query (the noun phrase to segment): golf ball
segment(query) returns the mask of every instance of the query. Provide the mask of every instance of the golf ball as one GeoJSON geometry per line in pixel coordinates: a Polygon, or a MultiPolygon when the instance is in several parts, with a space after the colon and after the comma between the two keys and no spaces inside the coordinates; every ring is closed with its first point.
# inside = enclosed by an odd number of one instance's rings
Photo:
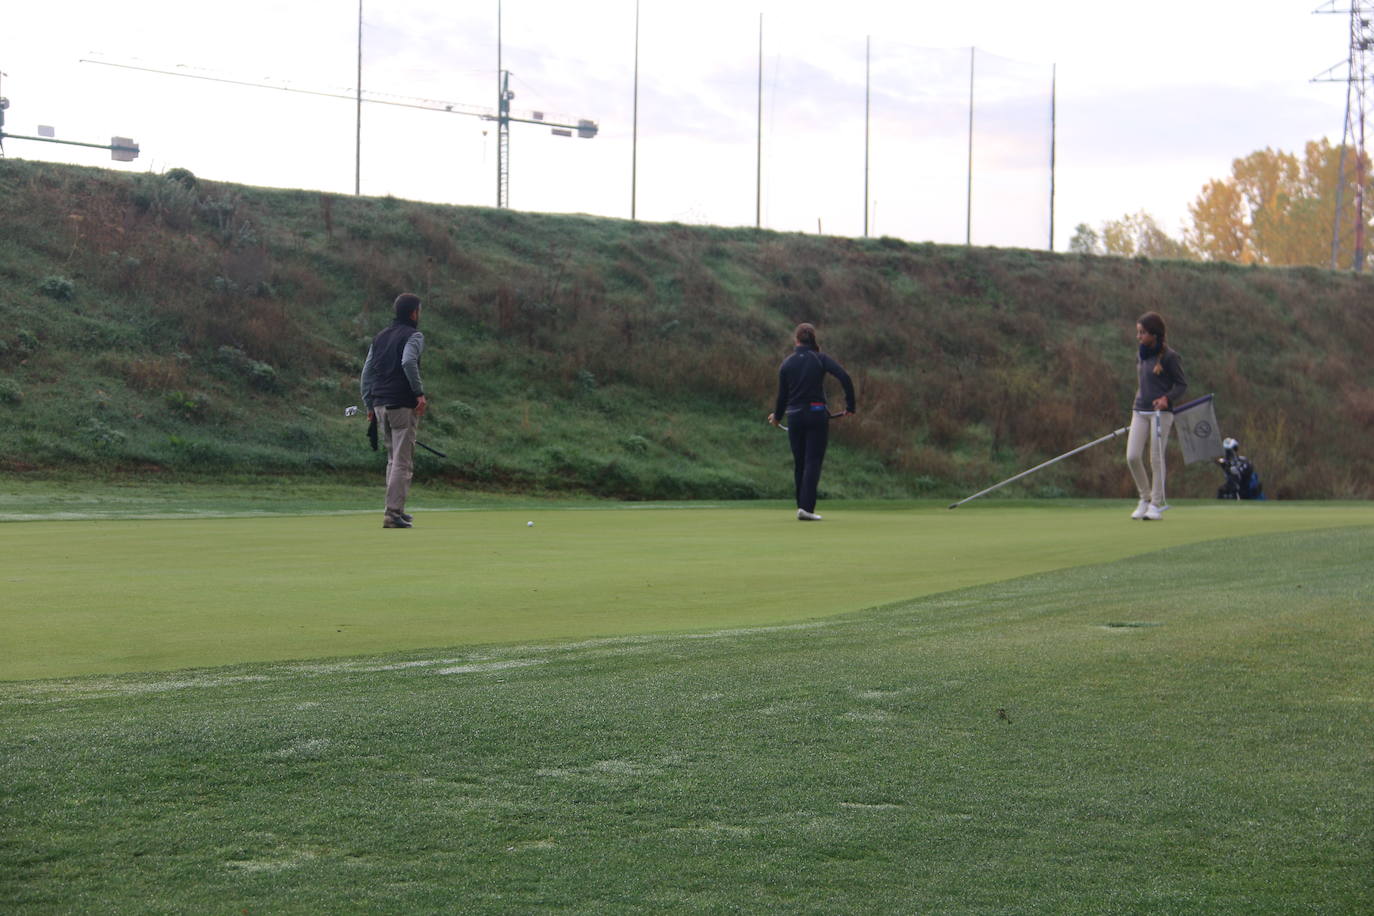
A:
{"type": "Polygon", "coordinates": [[[531,527],[535,526],[533,521],[527,521],[527,527],[531,527]]]}

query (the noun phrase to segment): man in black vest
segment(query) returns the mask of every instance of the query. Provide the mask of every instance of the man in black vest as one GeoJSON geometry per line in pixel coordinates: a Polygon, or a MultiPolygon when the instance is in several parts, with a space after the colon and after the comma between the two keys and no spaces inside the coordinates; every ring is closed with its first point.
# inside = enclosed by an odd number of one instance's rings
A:
{"type": "Polygon", "coordinates": [[[386,476],[386,504],[383,528],[412,528],[414,519],[404,509],[413,471],[413,456],[418,421],[428,407],[420,375],[420,358],[424,345],[423,334],[417,330],[422,301],[415,294],[403,293],[394,301],[395,320],[374,338],[367,355],[361,377],[361,396],[368,409],[369,421],[375,417],[382,432],[388,456],[386,476]]]}

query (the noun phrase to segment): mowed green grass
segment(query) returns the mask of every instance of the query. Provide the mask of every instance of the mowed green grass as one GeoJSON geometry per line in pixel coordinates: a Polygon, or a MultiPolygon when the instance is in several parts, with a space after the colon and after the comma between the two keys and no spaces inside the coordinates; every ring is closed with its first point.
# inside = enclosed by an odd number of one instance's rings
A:
{"type": "Polygon", "coordinates": [[[1132,556],[1160,548],[1240,535],[1374,523],[1374,507],[1366,505],[1193,503],[1179,505],[1160,523],[1131,522],[1126,502],[974,505],[950,512],[941,504],[880,508],[831,503],[821,524],[800,524],[784,508],[588,508],[417,512],[419,527],[408,531],[382,530],[377,513],[225,518],[34,521],[0,524],[3,600],[0,610],[0,680],[174,669],[248,662],[345,656],[420,648],[752,626],[820,618],[955,588],[1132,556]]]}
{"type": "MultiPolygon", "coordinates": [[[[1370,525],[1221,539],[977,586],[855,614],[773,626],[403,653],[328,662],[241,665],[207,671],[0,683],[0,908],[12,913],[783,912],[1353,913],[1366,911],[1374,889],[1374,581],[1370,525]]],[[[770,512],[682,512],[687,558],[708,554],[706,525],[729,546],[753,533],[815,546],[815,563],[751,571],[720,621],[791,577],[860,603],[878,570],[834,545],[875,524],[908,544],[903,557],[933,585],[962,556],[949,545],[1009,550],[1014,564],[1079,562],[1094,551],[1139,551],[1152,540],[1198,536],[1210,514],[1181,508],[1156,527],[1125,522],[1119,538],[1113,512],[870,513],[817,526],[780,525],[770,512]],[[1073,540],[1060,528],[1090,527],[1097,540],[1073,540]]],[[[635,513],[551,513],[545,527],[652,556],[619,531],[635,513]]],[[[1285,514],[1265,511],[1216,515],[1234,533],[1276,518],[1319,523],[1319,508],[1285,514]]],[[[420,536],[482,548],[457,514],[447,536],[432,524],[420,536]]],[[[496,513],[486,536],[493,549],[504,542],[496,513]]]]}

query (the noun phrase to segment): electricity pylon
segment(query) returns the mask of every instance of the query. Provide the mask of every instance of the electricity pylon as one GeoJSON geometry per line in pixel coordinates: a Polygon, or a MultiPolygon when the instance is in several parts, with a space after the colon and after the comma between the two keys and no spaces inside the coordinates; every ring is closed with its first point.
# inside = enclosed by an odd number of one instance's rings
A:
{"type": "Polygon", "coordinates": [[[1371,74],[1374,70],[1374,22],[1374,3],[1369,0],[1347,0],[1339,9],[1336,0],[1329,1],[1313,12],[1349,15],[1349,46],[1347,60],[1335,65],[1314,78],[1312,82],[1345,82],[1347,87],[1346,105],[1333,225],[1331,268],[1338,269],[1343,198],[1347,181],[1346,151],[1353,143],[1355,154],[1354,204],[1355,212],[1353,270],[1358,273],[1363,271],[1366,217],[1365,196],[1369,162],[1366,152],[1366,122],[1369,111],[1371,74]],[[1338,74],[1343,66],[1345,70],[1344,77],[1338,74]]]}

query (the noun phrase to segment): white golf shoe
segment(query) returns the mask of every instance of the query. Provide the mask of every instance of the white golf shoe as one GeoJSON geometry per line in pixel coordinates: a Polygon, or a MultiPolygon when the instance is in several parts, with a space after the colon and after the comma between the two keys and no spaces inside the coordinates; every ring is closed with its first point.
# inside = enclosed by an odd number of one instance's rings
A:
{"type": "Polygon", "coordinates": [[[1162,520],[1162,508],[1150,502],[1143,516],[1143,520],[1162,520]]]}
{"type": "Polygon", "coordinates": [[[1145,499],[1140,499],[1136,508],[1132,513],[1130,517],[1136,520],[1144,519],[1150,504],[1149,500],[1145,499]]]}
{"type": "Polygon", "coordinates": [[[797,511],[797,519],[800,521],[819,521],[823,519],[821,515],[799,508],[797,511]]]}

